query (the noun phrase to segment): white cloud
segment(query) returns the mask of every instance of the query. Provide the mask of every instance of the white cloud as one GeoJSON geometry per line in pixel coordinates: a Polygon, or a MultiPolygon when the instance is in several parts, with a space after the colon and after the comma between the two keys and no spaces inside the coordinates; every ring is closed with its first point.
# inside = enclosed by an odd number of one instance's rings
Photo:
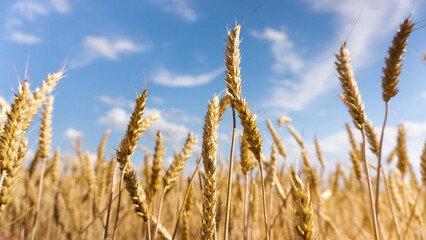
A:
{"type": "Polygon", "coordinates": [[[25,20],[30,21],[34,21],[38,17],[44,16],[45,17],[49,15],[52,11],[62,14],[71,12],[71,6],[68,0],[52,0],[48,1],[34,0],[19,0],[14,3],[10,8],[3,24],[7,32],[8,37],[11,41],[28,44],[34,44],[42,42],[40,38],[32,34],[24,33],[21,29],[25,27],[25,20]]]}
{"type": "Polygon", "coordinates": [[[51,0],[51,5],[53,8],[55,10],[60,13],[67,14],[71,12],[71,6],[68,0],[51,0]]]}
{"type": "Polygon", "coordinates": [[[198,18],[198,17],[195,11],[191,8],[190,4],[190,0],[155,0],[157,3],[162,5],[162,8],[165,12],[174,14],[178,16],[184,20],[190,22],[195,22],[198,18]]]}
{"type": "Polygon", "coordinates": [[[303,63],[300,57],[294,50],[294,46],[293,42],[289,39],[288,34],[283,31],[278,31],[268,27],[267,26],[263,32],[253,31],[251,33],[254,38],[266,40],[271,42],[271,52],[273,53],[276,63],[272,66],[275,70],[282,73],[288,70],[292,72],[297,72],[301,70],[303,66],[303,63]]]}
{"type": "MultiPolygon", "coordinates": [[[[296,46],[290,41],[287,34],[283,31],[266,28],[262,35],[258,32],[253,32],[255,37],[266,39],[271,42],[271,50],[274,55],[275,62],[274,67],[277,71],[281,69],[289,69],[294,76],[285,77],[278,75],[273,80],[280,82],[270,90],[264,106],[299,111],[306,109],[313,101],[328,91],[337,87],[338,83],[333,63],[335,59],[328,47],[324,47],[325,50],[306,58],[301,58],[296,46]]],[[[322,0],[316,1],[310,0],[315,11],[332,12],[337,26],[335,35],[345,38],[351,30],[358,17],[362,14],[349,38],[348,47],[352,55],[352,62],[355,68],[367,66],[374,53],[374,47],[382,41],[384,37],[396,31],[400,22],[408,15],[412,3],[401,0],[363,0],[359,1],[345,0],[322,0]]],[[[337,39],[332,40],[330,46],[337,52],[343,40],[337,39]]]]}
{"type": "Polygon", "coordinates": [[[211,72],[195,76],[189,75],[177,75],[168,71],[164,69],[160,70],[158,74],[156,76],[154,80],[154,83],[171,87],[191,87],[203,85],[208,83],[224,72],[222,68],[221,68],[211,72]]]}
{"type": "Polygon", "coordinates": [[[421,98],[426,99],[426,91],[422,91],[421,94],[421,98]]]}
{"type": "Polygon", "coordinates": [[[163,137],[164,141],[166,144],[170,144],[176,147],[181,147],[181,146],[184,142],[186,140],[187,136],[190,131],[186,126],[167,121],[166,119],[162,118],[160,118],[151,126],[147,132],[147,134],[151,136],[153,140],[154,139],[158,130],[160,130],[163,137]]]}
{"type": "Polygon", "coordinates": [[[9,17],[11,18],[7,18],[5,22],[5,28],[9,30],[11,30],[16,27],[21,27],[23,25],[23,21],[21,19],[13,17],[9,17]]]}
{"type": "Polygon", "coordinates": [[[52,10],[61,14],[69,14],[71,11],[71,3],[67,0],[52,0],[48,1],[26,0],[20,0],[15,3],[12,8],[15,12],[19,14],[20,16],[29,20],[33,20],[39,16],[47,16],[52,10]]]}
{"type": "Polygon", "coordinates": [[[131,101],[121,96],[116,97],[106,96],[105,95],[103,96],[97,97],[98,100],[110,106],[114,107],[118,107],[123,108],[123,107],[128,108],[133,108],[135,104],[134,101],[131,101]]]}
{"type": "Polygon", "coordinates": [[[63,14],[69,14],[71,11],[71,5],[69,1],[67,0],[51,0],[50,3],[51,3],[51,7],[57,12],[63,14]]]}
{"type": "Polygon", "coordinates": [[[124,109],[116,107],[107,112],[106,115],[98,119],[97,122],[98,124],[106,126],[114,130],[125,130],[129,121],[130,117],[130,114],[125,111],[124,109]]]}
{"type": "Polygon", "coordinates": [[[30,0],[21,0],[23,1],[19,1],[14,4],[13,9],[17,11],[21,16],[30,20],[33,20],[35,17],[48,15],[49,12],[47,7],[40,3],[36,1],[30,0]]]}
{"type": "Polygon", "coordinates": [[[107,58],[113,60],[118,59],[118,55],[124,53],[128,53],[144,51],[146,48],[143,46],[137,44],[130,40],[126,39],[121,39],[113,41],[104,37],[92,36],[86,36],[84,39],[83,44],[85,47],[91,50],[94,56],[98,56],[107,58]]]}
{"type": "Polygon", "coordinates": [[[77,130],[73,128],[67,128],[64,134],[67,139],[71,141],[75,141],[78,137],[82,137],[83,136],[83,132],[77,130]]]}
{"type": "Polygon", "coordinates": [[[41,42],[41,39],[38,37],[32,34],[25,33],[20,31],[16,31],[12,32],[9,38],[11,39],[9,40],[16,42],[26,44],[35,44],[41,42]]]}

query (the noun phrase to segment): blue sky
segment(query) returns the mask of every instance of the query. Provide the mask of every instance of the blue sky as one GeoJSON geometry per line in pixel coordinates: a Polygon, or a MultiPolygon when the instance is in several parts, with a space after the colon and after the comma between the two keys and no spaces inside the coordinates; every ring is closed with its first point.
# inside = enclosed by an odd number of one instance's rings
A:
{"type": "MultiPolygon", "coordinates": [[[[18,1],[0,1],[0,95],[10,102],[17,83],[14,65],[22,78],[28,54],[30,55],[31,79],[33,88],[39,85],[49,72],[58,71],[67,59],[68,75],[57,87],[53,121],[54,147],[59,146],[65,151],[73,151],[70,143],[79,135],[83,135],[84,150],[95,152],[104,130],[113,129],[106,150],[112,155],[123,134],[137,93],[141,92],[146,82],[149,86],[148,111],[161,111],[162,117],[143,137],[140,144],[152,149],[156,130],[160,129],[165,136],[168,156],[172,156],[174,149],[180,149],[188,131],[193,131],[201,137],[203,120],[207,107],[207,101],[224,90],[224,42],[227,24],[231,28],[236,20],[240,23],[250,15],[241,32],[243,40],[241,44],[243,91],[251,109],[256,114],[264,139],[265,153],[269,153],[271,138],[266,127],[266,118],[271,118],[277,128],[277,118],[286,115],[293,119],[292,124],[303,136],[310,150],[312,161],[316,162],[312,138],[317,134],[329,165],[341,162],[349,166],[348,146],[344,123],[350,119],[345,107],[338,97],[340,91],[333,57],[359,17],[358,21],[348,41],[356,76],[368,116],[379,130],[384,114],[384,104],[381,98],[381,70],[386,52],[399,25],[412,10],[414,21],[422,25],[426,16],[425,1],[385,0],[353,0],[259,1],[251,0],[241,1],[148,0],[144,1],[25,0],[18,1]]],[[[425,27],[415,30],[410,38],[399,85],[400,93],[391,100],[389,126],[384,144],[385,154],[394,147],[397,123],[405,123],[407,130],[410,159],[417,168],[422,147],[426,137],[426,67],[421,57],[426,52],[425,27]]],[[[220,128],[219,142],[221,155],[228,157],[232,116],[228,112],[220,128]]],[[[286,129],[281,129],[281,136],[290,154],[291,163],[298,158],[300,152],[286,129]]],[[[36,125],[29,134],[35,145],[38,129],[36,125]]],[[[143,158],[139,152],[134,159],[135,163],[143,158]]]]}

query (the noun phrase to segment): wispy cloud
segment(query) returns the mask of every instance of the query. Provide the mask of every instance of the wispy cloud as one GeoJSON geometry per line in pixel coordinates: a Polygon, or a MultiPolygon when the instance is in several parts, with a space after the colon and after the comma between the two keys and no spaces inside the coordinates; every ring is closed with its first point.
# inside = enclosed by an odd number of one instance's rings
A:
{"type": "Polygon", "coordinates": [[[73,142],[74,141],[78,138],[83,136],[83,132],[77,130],[73,128],[67,128],[65,131],[64,136],[69,140],[73,142]]]}
{"type": "Polygon", "coordinates": [[[51,5],[53,9],[60,13],[67,14],[71,12],[71,6],[68,0],[51,0],[51,5]]]}
{"type": "Polygon", "coordinates": [[[190,75],[179,75],[172,73],[165,69],[160,70],[155,79],[154,83],[170,87],[193,87],[203,85],[208,83],[216,78],[219,74],[223,73],[223,69],[221,68],[215,70],[208,73],[197,75],[196,76],[190,75]]]}
{"type": "Polygon", "coordinates": [[[273,67],[275,71],[282,73],[288,70],[292,72],[297,72],[301,70],[303,66],[303,62],[301,58],[295,51],[294,47],[294,43],[290,40],[288,35],[286,32],[273,29],[269,27],[266,27],[263,32],[256,31],[252,31],[251,34],[253,37],[271,42],[271,52],[273,53],[275,60],[273,67]]]}
{"type": "MultiPolygon", "coordinates": [[[[309,58],[302,57],[298,50],[298,46],[291,41],[289,35],[284,31],[266,27],[263,32],[252,32],[253,36],[259,39],[265,39],[271,42],[271,52],[273,53],[275,62],[273,66],[276,71],[273,79],[277,85],[270,89],[269,97],[265,101],[264,106],[296,111],[305,110],[312,102],[325,93],[338,86],[333,63],[334,57],[326,46],[324,51],[309,55],[309,58]],[[289,70],[291,74],[284,75],[282,70],[289,70]]],[[[373,1],[367,0],[358,1],[344,0],[324,0],[314,1],[310,0],[315,11],[334,13],[336,25],[336,36],[345,36],[350,32],[358,17],[362,14],[355,28],[350,37],[348,45],[352,54],[352,61],[355,68],[360,68],[367,65],[374,51],[374,47],[386,36],[395,31],[399,24],[409,12],[412,3],[401,0],[377,0],[373,1]]],[[[341,41],[336,37],[331,42],[330,46],[337,51],[341,41]]]]}
{"type": "Polygon", "coordinates": [[[102,117],[97,120],[97,124],[98,124],[106,126],[111,129],[116,130],[125,130],[130,118],[130,113],[126,112],[124,109],[116,107],[108,111],[105,116],[102,117]]]}
{"type": "Polygon", "coordinates": [[[195,22],[198,18],[198,17],[195,11],[191,7],[191,0],[153,0],[156,2],[161,5],[163,11],[176,15],[184,20],[188,22],[195,22]]]}
{"type": "Polygon", "coordinates": [[[52,12],[56,12],[62,14],[67,14],[71,12],[71,3],[67,0],[52,0],[48,1],[26,0],[19,0],[13,5],[12,10],[18,14],[22,17],[28,20],[33,20],[40,16],[47,16],[52,12]]]}
{"type": "Polygon", "coordinates": [[[134,105],[134,101],[132,101],[122,96],[119,96],[115,97],[103,95],[104,96],[96,97],[96,99],[112,107],[131,108],[133,108],[135,104],[134,105]]]}
{"type": "Polygon", "coordinates": [[[26,22],[34,22],[37,18],[42,17],[47,17],[50,13],[55,12],[62,14],[69,14],[71,11],[71,5],[69,0],[49,0],[44,1],[36,0],[19,0],[10,6],[10,10],[6,16],[5,15],[4,26],[6,30],[6,34],[10,40],[15,42],[27,44],[32,44],[41,43],[41,38],[30,33],[24,33],[30,31],[28,30],[24,31],[26,22]]]}
{"type": "Polygon", "coordinates": [[[13,9],[19,14],[23,17],[29,20],[31,20],[35,19],[35,17],[48,15],[49,12],[48,7],[41,3],[37,1],[29,0],[21,0],[23,1],[18,1],[13,5],[13,9]]]}
{"type": "Polygon", "coordinates": [[[84,47],[90,50],[93,58],[100,57],[107,58],[113,60],[117,60],[119,55],[126,53],[131,53],[143,51],[147,48],[146,47],[138,44],[128,39],[124,39],[112,40],[105,37],[93,36],[85,36],[83,43],[84,47]]]}
{"type": "Polygon", "coordinates": [[[32,34],[25,33],[20,31],[13,31],[10,36],[9,39],[14,42],[26,44],[35,44],[41,42],[41,39],[38,37],[32,34]]]}

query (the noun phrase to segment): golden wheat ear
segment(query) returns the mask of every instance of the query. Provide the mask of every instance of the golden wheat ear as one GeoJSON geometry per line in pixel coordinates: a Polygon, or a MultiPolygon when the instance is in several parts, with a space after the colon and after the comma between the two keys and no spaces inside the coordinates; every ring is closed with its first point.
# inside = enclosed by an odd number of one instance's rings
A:
{"type": "Polygon", "coordinates": [[[148,197],[150,204],[155,194],[158,190],[160,185],[161,173],[163,166],[164,155],[166,150],[164,146],[163,145],[163,139],[162,135],[160,131],[158,131],[156,137],[155,151],[153,159],[153,164],[151,169],[151,173],[149,185],[148,196],[148,197]]]}
{"type": "Polygon", "coordinates": [[[295,216],[296,234],[302,239],[315,239],[315,229],[314,214],[313,210],[312,201],[309,189],[309,184],[306,188],[302,180],[297,174],[294,169],[291,169],[291,175],[292,195],[294,200],[295,206],[295,216]]]}
{"type": "Polygon", "coordinates": [[[146,89],[137,97],[135,107],[130,119],[126,132],[118,148],[117,147],[116,158],[120,169],[123,174],[123,179],[127,190],[134,206],[134,210],[138,216],[142,217],[145,223],[148,223],[150,218],[150,213],[148,209],[148,203],[145,192],[139,180],[132,164],[130,160],[134,152],[140,137],[143,133],[143,114],[146,107],[147,91],[146,89]]]}
{"type": "Polygon", "coordinates": [[[404,20],[393,39],[392,44],[388,51],[388,56],[385,60],[385,66],[383,69],[382,85],[383,95],[383,101],[387,102],[399,92],[397,85],[399,81],[398,78],[400,74],[402,67],[401,62],[404,58],[403,54],[406,50],[407,41],[409,36],[413,30],[414,24],[411,20],[411,15],[404,20]]]}
{"type": "Polygon", "coordinates": [[[202,157],[205,173],[202,202],[203,202],[202,221],[201,233],[203,239],[213,239],[214,237],[217,222],[216,221],[217,197],[216,193],[217,191],[217,183],[218,179],[217,174],[217,166],[216,157],[218,132],[217,132],[220,120],[220,106],[218,96],[214,96],[211,102],[209,102],[208,108],[205,119],[203,130],[202,157]]]}

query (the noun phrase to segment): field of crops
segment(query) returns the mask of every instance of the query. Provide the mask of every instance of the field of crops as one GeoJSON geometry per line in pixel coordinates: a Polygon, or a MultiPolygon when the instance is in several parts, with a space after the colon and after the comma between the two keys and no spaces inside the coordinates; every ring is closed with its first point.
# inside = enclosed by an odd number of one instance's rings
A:
{"type": "Polygon", "coordinates": [[[424,220],[426,213],[426,144],[420,162],[420,166],[412,166],[407,155],[406,131],[402,124],[398,126],[397,144],[392,152],[382,152],[382,145],[390,103],[398,92],[398,84],[408,38],[416,28],[410,16],[401,23],[390,45],[384,64],[382,79],[382,96],[386,109],[382,131],[377,133],[367,116],[352,68],[350,51],[344,41],[335,57],[336,74],[341,82],[340,97],[353,120],[346,125],[351,150],[348,157],[351,168],[345,169],[342,165],[328,166],[321,152],[321,141],[315,138],[316,152],[307,152],[305,141],[292,125],[292,120],[285,116],[267,121],[268,132],[261,131],[242,91],[240,43],[241,24],[237,24],[228,31],[224,47],[226,71],[224,85],[226,92],[218,95],[212,92],[210,101],[205,103],[206,112],[199,114],[204,117],[202,137],[189,132],[186,141],[169,166],[163,164],[165,151],[161,128],[156,135],[155,149],[149,149],[139,144],[139,140],[147,129],[162,116],[157,113],[145,114],[149,89],[140,89],[125,133],[114,155],[108,156],[104,153],[110,131],[106,131],[100,142],[96,159],[92,158],[80,138],[75,142],[75,155],[62,155],[59,148],[52,149],[52,111],[54,103],[54,90],[64,76],[64,69],[48,76],[41,86],[35,88],[25,79],[20,82],[12,103],[0,99],[0,173],[0,239],[220,239],[426,239],[424,220]],[[228,156],[218,160],[218,128],[226,111],[232,112],[233,132],[228,156]],[[39,113],[41,118],[37,152],[33,158],[27,159],[26,154],[30,146],[27,137],[32,122],[39,113]],[[282,142],[280,132],[288,130],[298,144],[299,156],[287,156],[287,146],[282,142]],[[138,147],[146,154],[142,170],[137,168],[131,158],[138,147]],[[274,140],[271,145],[263,141],[265,134],[274,140]],[[201,155],[192,153],[197,145],[201,145],[201,155]],[[375,159],[367,159],[367,151],[372,152],[375,159]],[[190,168],[193,174],[183,174],[185,168],[190,168]],[[237,126],[244,130],[241,135],[235,131],[237,126]],[[356,140],[356,134],[363,136],[361,143],[356,140]],[[270,149],[268,156],[263,153],[265,148],[270,149]],[[335,169],[332,173],[324,168],[335,169]],[[196,163],[189,166],[189,160],[196,163]]]}

